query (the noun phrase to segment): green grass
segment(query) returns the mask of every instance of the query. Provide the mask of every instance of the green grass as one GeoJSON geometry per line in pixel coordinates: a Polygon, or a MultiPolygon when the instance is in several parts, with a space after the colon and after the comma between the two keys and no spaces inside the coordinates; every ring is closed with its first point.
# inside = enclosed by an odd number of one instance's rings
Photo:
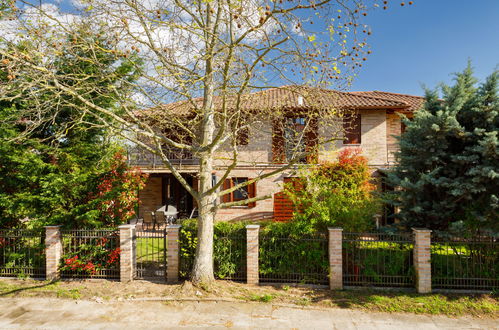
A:
{"type": "Polygon", "coordinates": [[[149,261],[156,262],[162,259],[164,255],[165,251],[164,244],[164,239],[153,238],[139,237],[137,240],[136,250],[137,252],[137,262],[147,262],[149,261]]]}
{"type": "Polygon", "coordinates": [[[453,316],[468,315],[495,315],[499,314],[499,302],[496,297],[483,294],[427,294],[423,295],[414,293],[390,292],[378,292],[367,290],[361,291],[340,291],[332,292],[330,296],[332,305],[345,308],[358,308],[386,312],[404,312],[420,314],[441,314],[453,316]]]}

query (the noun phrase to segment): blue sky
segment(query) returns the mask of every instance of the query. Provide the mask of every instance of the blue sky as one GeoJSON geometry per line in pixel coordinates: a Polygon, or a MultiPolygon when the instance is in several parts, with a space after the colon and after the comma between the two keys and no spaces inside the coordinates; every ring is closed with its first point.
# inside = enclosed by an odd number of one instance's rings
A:
{"type": "Polygon", "coordinates": [[[365,21],[371,26],[373,33],[369,41],[373,52],[359,73],[350,90],[377,90],[418,95],[423,95],[421,84],[434,88],[439,82],[452,83],[452,73],[463,70],[467,63],[467,58],[471,59],[477,78],[483,79],[499,66],[499,0],[414,0],[414,4],[409,6],[405,0],[405,6],[401,8],[399,0],[390,0],[388,10],[377,10],[369,14],[365,21]]]}

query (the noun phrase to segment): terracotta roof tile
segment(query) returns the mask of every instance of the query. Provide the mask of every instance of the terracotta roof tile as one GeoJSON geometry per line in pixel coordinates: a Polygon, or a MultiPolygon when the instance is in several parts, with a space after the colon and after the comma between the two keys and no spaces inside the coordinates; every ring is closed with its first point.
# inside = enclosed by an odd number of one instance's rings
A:
{"type": "Polygon", "coordinates": [[[421,96],[417,96],[405,94],[401,94],[388,92],[378,91],[369,91],[365,92],[350,92],[350,93],[359,95],[368,96],[378,97],[395,101],[406,102],[409,106],[409,107],[403,110],[407,111],[412,112],[419,110],[423,105],[425,101],[425,98],[421,96]]]}
{"type": "MultiPolygon", "coordinates": [[[[267,89],[244,95],[241,98],[241,109],[245,110],[272,109],[307,109],[333,107],[340,109],[394,109],[411,112],[420,108],[424,102],[424,97],[377,91],[361,92],[343,92],[334,90],[291,85],[267,89]]],[[[160,109],[164,112],[173,112],[177,114],[186,114],[190,113],[193,106],[191,102],[187,101],[180,101],[149,109],[155,112],[160,109]]],[[[235,98],[227,100],[227,106],[232,108],[235,107],[235,98]]],[[[219,97],[215,97],[215,106],[220,108],[223,100],[219,97]]],[[[202,98],[198,98],[191,100],[198,106],[202,106],[202,98]]]]}

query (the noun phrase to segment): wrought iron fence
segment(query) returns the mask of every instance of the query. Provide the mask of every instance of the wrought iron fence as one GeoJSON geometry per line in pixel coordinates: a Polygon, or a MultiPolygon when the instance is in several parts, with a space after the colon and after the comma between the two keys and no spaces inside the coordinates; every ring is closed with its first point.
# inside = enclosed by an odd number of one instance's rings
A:
{"type": "Polygon", "coordinates": [[[45,269],[45,235],[43,230],[13,229],[2,229],[0,232],[0,277],[22,277],[27,276],[37,278],[44,278],[46,274],[45,269]]]}
{"type": "Polygon", "coordinates": [[[247,276],[246,275],[247,264],[246,255],[247,248],[246,247],[246,230],[240,230],[240,231],[226,235],[216,235],[214,245],[214,269],[216,278],[223,280],[246,281],[247,276]]]}
{"type": "Polygon", "coordinates": [[[166,229],[162,230],[146,230],[136,231],[134,238],[134,248],[135,254],[134,258],[135,268],[135,279],[154,280],[166,280],[167,258],[167,240],[166,229]]]}
{"type": "Polygon", "coordinates": [[[415,284],[415,276],[413,264],[413,250],[414,246],[412,234],[393,234],[371,233],[343,233],[343,277],[344,285],[357,286],[407,287],[413,287],[415,284]]]}
{"type": "MultiPolygon", "coordinates": [[[[245,230],[240,230],[229,234],[215,232],[214,241],[214,274],[216,278],[221,280],[246,281],[246,234],[245,230]]],[[[180,235],[180,279],[189,279],[194,262],[195,253],[197,244],[196,230],[191,228],[182,228],[180,235]]]]}
{"type": "Polygon", "coordinates": [[[286,236],[276,236],[270,232],[268,233],[260,233],[259,240],[259,280],[263,283],[291,283],[324,284],[328,283],[329,266],[328,251],[328,240],[326,234],[319,234],[312,236],[299,238],[286,236]]]}
{"type": "Polygon", "coordinates": [[[439,237],[433,234],[431,249],[432,287],[446,289],[495,290],[499,289],[499,239],[491,237],[459,238],[457,237],[439,237]]]}
{"type": "Polygon", "coordinates": [[[120,279],[120,268],[119,264],[120,260],[119,235],[119,230],[111,229],[79,230],[61,230],[63,253],[60,269],[62,278],[95,278],[116,279],[120,279]]]}

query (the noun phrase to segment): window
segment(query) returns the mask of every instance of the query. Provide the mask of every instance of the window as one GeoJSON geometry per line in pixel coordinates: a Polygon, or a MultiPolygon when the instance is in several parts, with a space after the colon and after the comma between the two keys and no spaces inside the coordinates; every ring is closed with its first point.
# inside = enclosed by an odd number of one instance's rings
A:
{"type": "Polygon", "coordinates": [[[361,144],[361,114],[354,115],[348,114],[343,117],[343,121],[344,139],[343,144],[361,144]]]}
{"type": "MultiPolygon", "coordinates": [[[[256,185],[254,181],[253,183],[249,184],[222,196],[222,201],[223,203],[240,201],[255,197],[256,195],[256,185]]],[[[225,179],[223,186],[223,190],[225,190],[243,183],[247,182],[250,178],[242,177],[235,178],[225,179]]],[[[252,202],[241,206],[246,206],[251,208],[256,206],[256,202],[252,202]]]]}
{"type": "Polygon", "coordinates": [[[273,161],[276,163],[282,163],[298,157],[298,162],[305,163],[311,163],[316,162],[317,157],[318,123],[318,118],[298,117],[285,117],[283,121],[274,121],[273,126],[272,145],[273,161]]]}
{"type": "MultiPolygon", "coordinates": [[[[240,188],[236,190],[231,194],[233,194],[232,199],[234,201],[238,201],[246,199],[248,199],[248,187],[247,185],[245,186],[240,188]]],[[[246,178],[232,178],[233,186],[235,186],[246,182],[249,180],[246,178]]]]}
{"type": "MultiPolygon", "coordinates": [[[[294,118],[286,118],[284,130],[285,155],[288,160],[299,154],[304,154],[306,151],[305,137],[304,133],[306,118],[300,117],[294,118]]],[[[304,156],[299,159],[300,162],[306,162],[306,157],[304,156]]]]}

